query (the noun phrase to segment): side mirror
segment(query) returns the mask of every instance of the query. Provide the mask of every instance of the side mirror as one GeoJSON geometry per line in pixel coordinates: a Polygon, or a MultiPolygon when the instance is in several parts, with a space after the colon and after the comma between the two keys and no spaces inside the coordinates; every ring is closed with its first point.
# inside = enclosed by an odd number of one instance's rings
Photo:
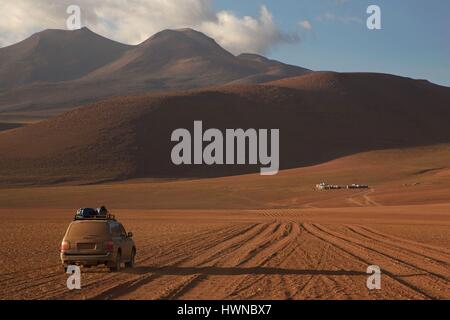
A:
{"type": "Polygon", "coordinates": [[[132,232],[128,232],[127,236],[128,238],[132,238],[133,237],[133,233],[132,232]]]}

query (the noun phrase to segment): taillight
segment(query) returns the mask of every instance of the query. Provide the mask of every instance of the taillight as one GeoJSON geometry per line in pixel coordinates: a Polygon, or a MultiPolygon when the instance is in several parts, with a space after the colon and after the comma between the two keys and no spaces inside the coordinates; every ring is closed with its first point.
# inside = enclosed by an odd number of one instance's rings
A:
{"type": "Polygon", "coordinates": [[[106,242],[105,243],[105,250],[108,252],[114,252],[114,242],[112,241],[108,241],[106,242]]]}
{"type": "Polygon", "coordinates": [[[60,248],[60,251],[63,252],[64,252],[70,249],[70,242],[66,241],[62,241],[60,248]]]}

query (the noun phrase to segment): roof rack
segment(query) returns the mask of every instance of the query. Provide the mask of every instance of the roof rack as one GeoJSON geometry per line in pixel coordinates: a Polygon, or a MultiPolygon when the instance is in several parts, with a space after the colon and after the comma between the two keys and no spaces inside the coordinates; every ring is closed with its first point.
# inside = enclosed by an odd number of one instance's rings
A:
{"type": "Polygon", "coordinates": [[[74,219],[74,221],[83,220],[112,220],[116,221],[115,215],[111,214],[101,215],[97,215],[86,217],[82,216],[78,214],[75,214],[74,219]]]}

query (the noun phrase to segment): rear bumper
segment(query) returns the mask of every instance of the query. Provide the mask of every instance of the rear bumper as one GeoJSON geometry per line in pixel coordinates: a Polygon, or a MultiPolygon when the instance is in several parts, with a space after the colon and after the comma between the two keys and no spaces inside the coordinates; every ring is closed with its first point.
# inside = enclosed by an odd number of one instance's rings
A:
{"type": "Polygon", "coordinates": [[[77,264],[75,263],[83,264],[87,264],[91,265],[101,264],[114,261],[114,255],[111,253],[104,254],[98,255],[89,255],[83,254],[85,255],[74,254],[60,253],[62,264],[72,264],[70,263],[77,264]]]}

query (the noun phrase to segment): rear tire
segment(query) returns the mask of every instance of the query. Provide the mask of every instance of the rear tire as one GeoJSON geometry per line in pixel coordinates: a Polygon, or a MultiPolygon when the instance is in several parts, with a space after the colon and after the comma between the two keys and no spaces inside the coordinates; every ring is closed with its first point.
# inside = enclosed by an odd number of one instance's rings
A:
{"type": "Polygon", "coordinates": [[[135,249],[133,249],[131,255],[130,261],[125,263],[125,267],[128,268],[133,268],[135,264],[135,259],[136,253],[135,249]]]}
{"type": "Polygon", "coordinates": [[[116,258],[115,262],[114,260],[114,265],[110,267],[110,271],[113,272],[119,272],[121,267],[121,254],[122,253],[118,252],[116,258]]]}

